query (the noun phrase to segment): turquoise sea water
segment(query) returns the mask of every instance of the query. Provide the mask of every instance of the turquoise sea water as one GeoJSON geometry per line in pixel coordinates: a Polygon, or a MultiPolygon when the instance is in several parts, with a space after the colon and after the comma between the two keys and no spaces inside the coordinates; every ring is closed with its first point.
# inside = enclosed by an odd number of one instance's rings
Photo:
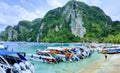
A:
{"type": "MultiPolygon", "coordinates": [[[[99,60],[103,57],[103,55],[96,53],[94,53],[90,58],[82,59],[77,62],[63,62],[56,64],[41,63],[41,62],[30,60],[33,64],[34,62],[35,69],[35,73],[80,73],[80,71],[86,68],[88,67],[86,66],[89,66],[93,63],[99,60]]],[[[14,50],[12,51],[26,52],[28,54],[35,53],[36,49],[40,49],[44,50],[45,49],[49,46],[61,46],[61,44],[57,43],[28,43],[24,42],[26,43],[12,42],[7,42],[6,41],[5,46],[9,45],[9,49],[7,49],[11,51],[14,50]]],[[[62,45],[67,46],[71,45],[71,44],[66,43],[62,45]]],[[[78,45],[80,44],[74,44],[72,43],[72,45],[78,45]]]]}

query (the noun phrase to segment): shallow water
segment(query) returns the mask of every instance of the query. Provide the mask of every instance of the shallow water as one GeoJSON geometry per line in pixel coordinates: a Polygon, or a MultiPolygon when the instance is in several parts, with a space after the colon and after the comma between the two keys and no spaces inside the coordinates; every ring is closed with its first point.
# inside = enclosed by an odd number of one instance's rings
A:
{"type": "MultiPolygon", "coordinates": [[[[82,59],[77,62],[63,62],[56,64],[41,63],[41,62],[30,60],[33,64],[34,62],[35,69],[35,73],[78,73],[82,70],[86,68],[88,66],[89,66],[96,61],[100,60],[103,55],[96,53],[95,53],[89,58],[87,58],[82,60],[82,59]]],[[[57,43],[58,44],[53,43],[55,44],[51,43],[28,43],[24,42],[26,43],[12,42],[7,42],[6,41],[5,46],[9,45],[9,49],[7,50],[13,51],[26,52],[28,54],[35,53],[36,49],[41,49],[43,50],[49,46],[61,46],[61,44],[57,43]]],[[[71,45],[72,44],[68,44],[66,43],[62,45],[67,46],[71,45]]],[[[73,42],[72,45],[74,45],[73,42]]]]}

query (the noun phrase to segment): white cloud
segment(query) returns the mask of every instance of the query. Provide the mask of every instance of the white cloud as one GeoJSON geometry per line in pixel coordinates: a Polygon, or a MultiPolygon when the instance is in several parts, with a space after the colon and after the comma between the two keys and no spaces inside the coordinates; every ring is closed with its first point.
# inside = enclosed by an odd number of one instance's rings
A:
{"type": "Polygon", "coordinates": [[[112,20],[120,20],[120,13],[119,15],[120,11],[120,3],[119,5],[120,1],[118,0],[77,0],[80,1],[87,3],[89,5],[93,6],[97,6],[101,8],[106,14],[112,18],[112,20]]]}
{"type": "Polygon", "coordinates": [[[101,4],[101,0],[91,0],[90,3],[90,5],[95,6],[100,6],[101,4]]]}
{"type": "Polygon", "coordinates": [[[120,11],[120,6],[119,2],[120,2],[119,0],[107,0],[103,1],[99,7],[100,7],[104,10],[106,14],[110,16],[113,20],[120,20],[120,13],[119,15],[120,11]]]}
{"type": "Polygon", "coordinates": [[[24,0],[20,0],[21,3],[25,3],[27,1],[24,0]]]}
{"type": "Polygon", "coordinates": [[[89,4],[91,0],[76,0],[78,1],[85,2],[83,3],[89,4]]]}
{"type": "Polygon", "coordinates": [[[35,12],[35,14],[39,15],[42,19],[43,18],[47,11],[37,9],[35,12]]]}
{"type": "Polygon", "coordinates": [[[0,34],[2,30],[3,32],[8,25],[2,24],[0,24],[0,34]]]}
{"type": "Polygon", "coordinates": [[[68,0],[64,1],[66,0],[47,0],[48,5],[52,7],[53,8],[55,8],[63,6],[68,0]]]}
{"type": "Polygon", "coordinates": [[[102,0],[78,0],[76,1],[80,1],[92,6],[100,6],[102,0]]]}
{"type": "Polygon", "coordinates": [[[5,3],[1,2],[0,3],[0,23],[3,24],[11,24],[15,25],[16,24],[21,20],[32,20],[39,17],[43,17],[44,13],[41,11],[39,11],[39,13],[32,12],[28,11],[25,9],[17,5],[11,6],[5,3]]]}
{"type": "MultiPolygon", "coordinates": [[[[3,2],[0,2],[0,23],[5,24],[16,24],[21,20],[25,20],[23,19],[28,20],[32,20],[39,17],[44,17],[45,13],[51,9],[63,6],[64,5],[69,1],[71,0],[46,0],[47,3],[46,8],[43,8],[39,7],[39,10],[37,7],[36,10],[33,12],[29,11],[18,5],[15,5],[11,6],[3,2]]],[[[113,1],[115,0],[79,0],[77,1],[81,1],[93,6],[93,5],[96,6],[97,6],[104,10],[104,12],[108,15],[114,20],[120,20],[120,14],[119,16],[120,10],[119,11],[120,7],[119,0],[113,1]]],[[[20,0],[21,2],[22,3],[23,3],[27,0],[20,0]]]]}

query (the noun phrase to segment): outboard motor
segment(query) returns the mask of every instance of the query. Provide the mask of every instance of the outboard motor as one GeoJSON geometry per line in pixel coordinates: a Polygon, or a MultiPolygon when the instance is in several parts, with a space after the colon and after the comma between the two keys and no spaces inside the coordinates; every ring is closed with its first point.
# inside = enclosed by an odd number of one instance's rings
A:
{"type": "Polygon", "coordinates": [[[58,56],[55,55],[54,57],[57,61],[58,62],[63,62],[62,58],[58,56]]]}
{"type": "Polygon", "coordinates": [[[34,73],[34,70],[33,65],[35,64],[28,62],[30,61],[25,61],[24,63],[26,67],[26,69],[28,69],[32,72],[30,73],[34,73]]]}
{"type": "Polygon", "coordinates": [[[26,67],[24,63],[23,62],[19,62],[21,63],[19,64],[21,68],[21,70],[26,70],[26,67]]]}
{"type": "Polygon", "coordinates": [[[31,65],[30,63],[26,61],[25,63],[26,69],[30,69],[31,65]]]}
{"type": "Polygon", "coordinates": [[[22,71],[19,64],[17,63],[15,63],[13,67],[13,72],[16,73],[22,73],[22,71]]]}
{"type": "Polygon", "coordinates": [[[12,73],[10,68],[9,67],[6,71],[6,73],[12,73]]]}

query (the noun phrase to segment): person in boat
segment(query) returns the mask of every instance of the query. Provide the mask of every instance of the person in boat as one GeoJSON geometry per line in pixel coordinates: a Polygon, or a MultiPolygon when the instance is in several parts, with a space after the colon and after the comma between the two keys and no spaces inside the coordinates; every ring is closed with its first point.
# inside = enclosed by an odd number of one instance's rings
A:
{"type": "Polygon", "coordinates": [[[3,49],[8,50],[9,45],[8,45],[3,49]]]}
{"type": "Polygon", "coordinates": [[[57,50],[55,50],[55,53],[58,54],[60,52],[57,50]]]}
{"type": "Polygon", "coordinates": [[[80,59],[73,53],[70,55],[72,60],[77,61],[80,59]]]}
{"type": "Polygon", "coordinates": [[[76,54],[77,53],[76,48],[73,48],[72,51],[76,54]]]}
{"type": "Polygon", "coordinates": [[[74,53],[70,54],[71,59],[74,60],[75,60],[74,54],[72,54],[74,53]]]}
{"type": "Polygon", "coordinates": [[[40,59],[42,59],[41,55],[39,58],[40,59]]]}
{"type": "Polygon", "coordinates": [[[32,53],[31,58],[33,58],[33,54],[32,53]]]}
{"type": "Polygon", "coordinates": [[[69,61],[70,57],[70,55],[67,51],[65,54],[65,57],[66,61],[69,61]]]}
{"type": "Polygon", "coordinates": [[[91,52],[89,52],[89,57],[91,57],[91,52]]]}
{"type": "Polygon", "coordinates": [[[51,52],[51,54],[57,61],[58,62],[62,62],[63,60],[53,52],[51,52]]]}

